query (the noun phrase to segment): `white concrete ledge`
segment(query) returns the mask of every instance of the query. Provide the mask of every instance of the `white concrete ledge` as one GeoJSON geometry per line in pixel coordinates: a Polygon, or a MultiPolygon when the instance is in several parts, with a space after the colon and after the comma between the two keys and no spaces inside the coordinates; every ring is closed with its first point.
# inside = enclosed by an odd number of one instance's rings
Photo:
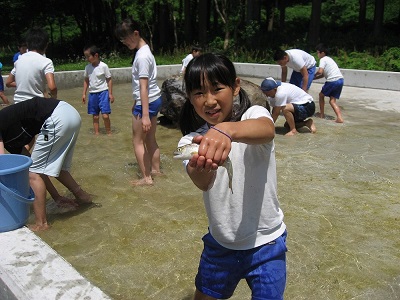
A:
{"type": "MultiPolygon", "coordinates": [[[[341,69],[345,80],[345,86],[400,91],[400,72],[392,72],[374,71],[347,69],[341,69]]],[[[281,73],[281,69],[279,65],[265,64],[235,63],[235,65],[238,75],[244,77],[255,77],[264,78],[270,76],[280,80],[281,73]]],[[[76,71],[71,71],[55,72],[55,78],[58,89],[67,89],[83,86],[83,69],[76,71]]],[[[127,83],[131,82],[131,66],[124,68],[111,68],[114,83],[127,83]]],[[[162,65],[157,67],[158,71],[158,78],[167,78],[173,75],[178,75],[182,65],[162,65]]],[[[13,95],[15,89],[11,88],[5,88],[5,95],[13,95]]],[[[315,81],[322,84],[325,79],[320,79],[315,81]]],[[[292,71],[289,68],[288,79],[292,71]]],[[[3,76],[4,82],[8,76],[3,76]]]]}
{"type": "Polygon", "coordinates": [[[52,300],[56,299],[63,300],[81,299],[92,300],[112,299],[82,276],[66,261],[55,251],[37,236],[27,228],[24,227],[13,231],[5,232],[0,233],[1,256],[0,257],[0,300],[52,300]]]}

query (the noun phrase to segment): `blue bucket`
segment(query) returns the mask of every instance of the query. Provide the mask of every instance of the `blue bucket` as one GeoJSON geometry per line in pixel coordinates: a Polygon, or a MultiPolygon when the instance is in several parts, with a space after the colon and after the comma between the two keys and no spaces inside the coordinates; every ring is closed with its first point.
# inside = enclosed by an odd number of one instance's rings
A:
{"type": "Polygon", "coordinates": [[[28,156],[12,154],[2,154],[0,157],[0,232],[10,231],[24,226],[28,220],[30,211],[30,204],[32,204],[34,199],[34,194],[29,184],[29,168],[32,163],[32,159],[28,156]]]}

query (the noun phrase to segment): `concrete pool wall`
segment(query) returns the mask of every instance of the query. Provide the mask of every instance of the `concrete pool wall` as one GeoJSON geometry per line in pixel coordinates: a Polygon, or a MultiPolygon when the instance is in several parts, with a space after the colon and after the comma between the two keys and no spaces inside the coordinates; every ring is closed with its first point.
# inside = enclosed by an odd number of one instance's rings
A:
{"type": "MultiPolygon", "coordinates": [[[[348,69],[340,69],[345,79],[345,86],[365,88],[370,88],[386,90],[400,91],[400,72],[391,72],[375,71],[348,69]]],[[[262,78],[270,76],[280,80],[280,66],[276,65],[266,64],[234,63],[239,76],[248,77],[257,77],[262,78]]],[[[71,71],[55,72],[55,78],[59,90],[83,86],[83,69],[76,71],[71,71]]],[[[111,68],[113,82],[117,84],[131,82],[131,67],[124,68],[111,68]]],[[[158,78],[166,78],[179,73],[181,65],[163,65],[158,67],[158,78]]],[[[5,88],[5,95],[12,95],[14,92],[14,88],[5,88]]],[[[314,81],[318,83],[324,83],[324,78],[314,81]]],[[[3,75],[4,82],[8,76],[3,75]]],[[[292,71],[289,69],[288,79],[292,71]]]]}

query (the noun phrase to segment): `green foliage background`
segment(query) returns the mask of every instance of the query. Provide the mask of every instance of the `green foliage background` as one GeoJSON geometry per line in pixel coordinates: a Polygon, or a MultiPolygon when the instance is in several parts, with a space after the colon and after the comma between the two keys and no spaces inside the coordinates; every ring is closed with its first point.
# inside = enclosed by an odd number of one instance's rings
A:
{"type": "MultiPolygon", "coordinates": [[[[385,0],[384,33],[378,40],[372,37],[375,0],[366,0],[367,6],[365,28],[360,28],[358,23],[359,11],[359,0],[322,0],[320,40],[331,48],[331,55],[338,63],[341,68],[391,71],[400,72],[400,0],[385,0]]],[[[82,69],[86,64],[82,54],[82,48],[93,33],[87,32],[87,37],[82,36],[81,28],[77,26],[77,17],[76,10],[83,7],[80,0],[50,0],[46,1],[32,0],[0,0],[0,9],[3,15],[0,22],[4,29],[0,34],[0,60],[3,64],[3,74],[9,72],[12,67],[12,56],[16,51],[17,38],[28,28],[38,25],[46,28],[51,35],[51,43],[46,55],[54,60],[56,71],[82,69]]],[[[212,32],[207,32],[208,42],[206,51],[222,52],[236,62],[262,63],[275,63],[271,57],[276,48],[299,48],[308,51],[317,58],[315,51],[307,42],[311,10],[311,0],[287,0],[288,5],[286,9],[284,28],[279,23],[279,8],[273,8],[274,20],[272,32],[266,32],[267,10],[261,9],[261,23],[256,21],[246,22],[240,19],[240,12],[246,10],[241,5],[231,9],[230,16],[232,32],[228,49],[223,50],[224,41],[223,24],[215,12],[210,11],[210,20],[216,26],[212,32]]],[[[102,3],[106,5],[119,4],[115,11],[117,20],[129,15],[140,21],[148,37],[159,34],[155,17],[155,9],[163,5],[171,11],[169,18],[176,20],[178,44],[173,44],[174,36],[167,36],[171,43],[169,47],[154,47],[154,52],[158,64],[180,64],[182,59],[190,50],[190,44],[183,40],[184,16],[181,5],[183,1],[173,0],[155,0],[141,1],[121,0],[117,1],[91,0],[84,3],[102,3]]],[[[111,48],[113,37],[108,37],[101,46],[104,50],[103,59],[111,67],[125,67],[131,65],[132,53],[122,45],[117,43],[117,47],[111,48]]],[[[198,1],[191,0],[193,7],[192,23],[198,21],[196,12],[198,1]]]]}

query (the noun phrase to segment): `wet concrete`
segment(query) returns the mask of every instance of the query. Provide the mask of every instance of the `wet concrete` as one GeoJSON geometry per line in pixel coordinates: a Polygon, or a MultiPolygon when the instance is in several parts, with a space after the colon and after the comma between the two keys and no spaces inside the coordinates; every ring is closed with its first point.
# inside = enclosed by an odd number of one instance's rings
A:
{"type": "MultiPolygon", "coordinates": [[[[328,103],[326,107],[327,119],[316,119],[317,134],[301,133],[294,137],[284,137],[283,116],[277,122],[276,148],[279,196],[288,229],[288,279],[285,299],[400,299],[400,240],[399,236],[400,190],[399,168],[400,140],[400,92],[345,87],[339,103],[345,120],[345,124],[336,124],[328,118],[334,115],[328,103]]],[[[158,126],[157,137],[161,150],[162,169],[166,176],[156,178],[154,187],[131,188],[127,182],[137,176],[138,171],[131,144],[131,84],[121,84],[114,87],[115,102],[112,107],[111,123],[114,134],[110,137],[103,134],[98,137],[93,136],[91,117],[86,114],[86,107],[80,104],[81,87],[60,91],[59,96],[75,106],[81,114],[83,122],[74,158],[72,173],[85,189],[94,194],[97,205],[64,215],[49,215],[52,229],[39,235],[83,275],[114,299],[191,299],[194,291],[194,279],[202,247],[201,238],[207,228],[201,192],[195,188],[182,169],[181,163],[172,159],[172,153],[180,137],[179,130],[158,126]]],[[[231,299],[250,299],[250,292],[243,281],[231,299]]],[[[321,84],[313,84],[310,92],[316,101],[321,84]]],[[[62,193],[69,194],[59,186],[62,193]]],[[[262,79],[253,79],[258,84],[262,79]]]]}

